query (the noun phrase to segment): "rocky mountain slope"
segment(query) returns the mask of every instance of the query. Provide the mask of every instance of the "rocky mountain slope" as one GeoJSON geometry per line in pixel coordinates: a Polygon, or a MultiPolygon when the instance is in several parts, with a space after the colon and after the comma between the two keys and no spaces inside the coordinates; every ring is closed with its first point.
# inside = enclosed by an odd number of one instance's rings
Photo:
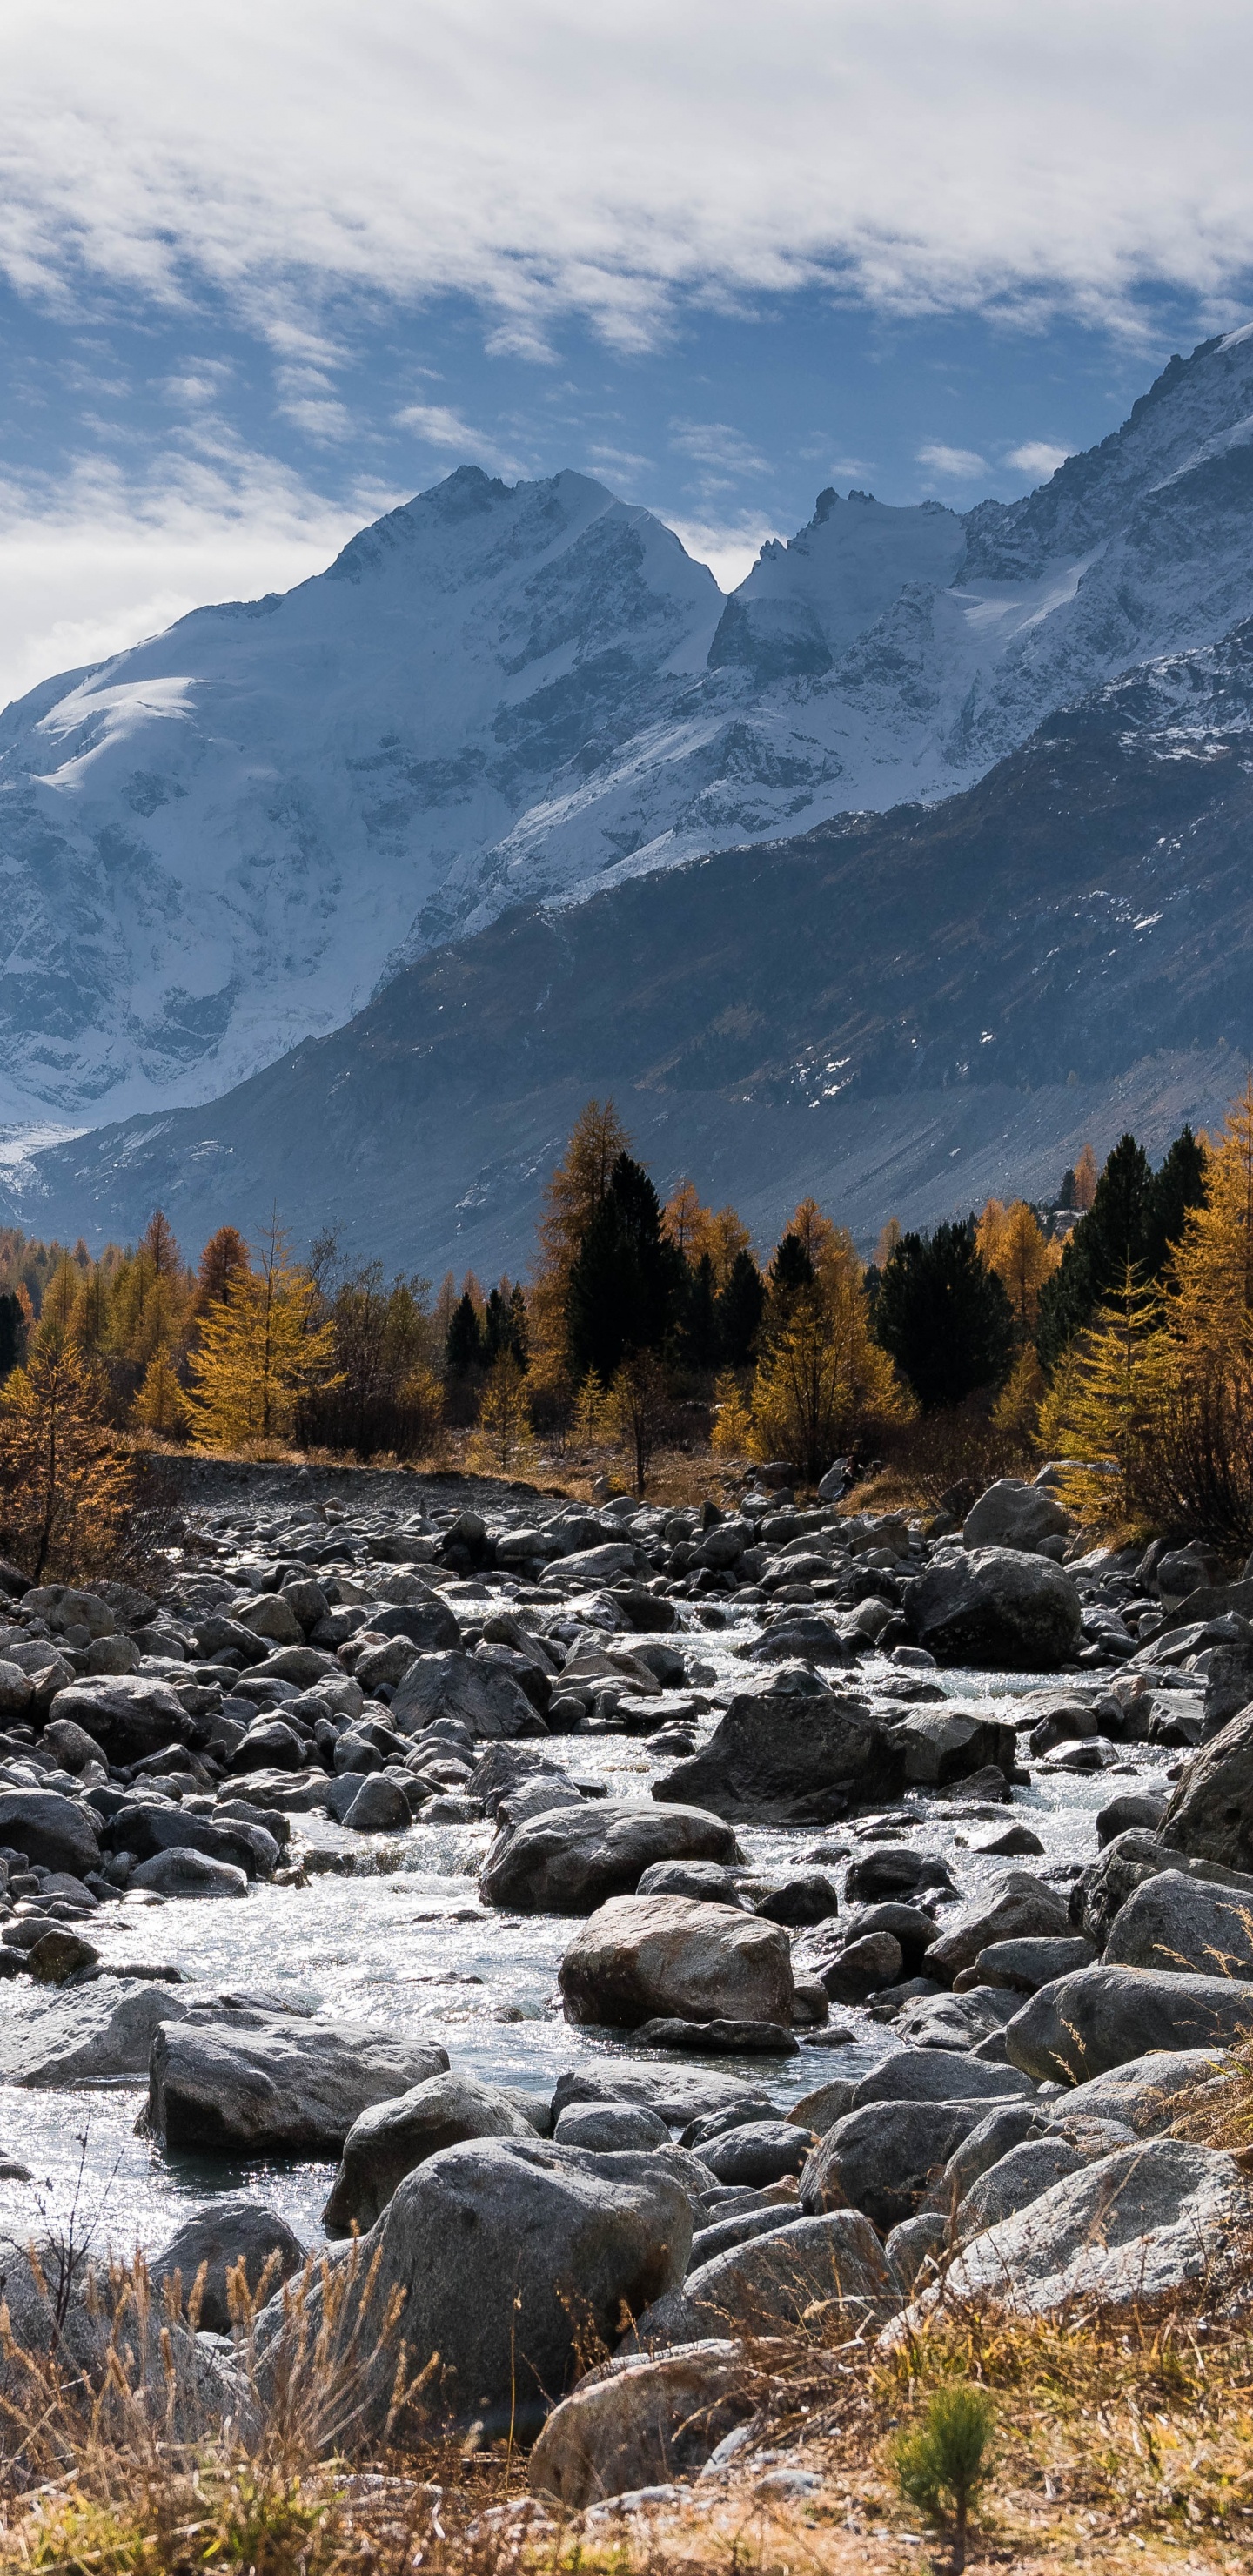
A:
{"type": "Polygon", "coordinates": [[[274,1201],[301,1238],[333,1218],[348,1245],[412,1268],[518,1266],[529,1251],[539,1184],[585,1096],[611,1090],[661,1184],[690,1169],[708,1194],[736,1199],[764,1243],[809,1188],[870,1242],[887,1213],[928,1221],[996,1191],[1048,1188],[1088,1135],[1105,1148],[1127,1123],[1160,1148],[1185,1118],[1218,1120],[1252,1050],[1253,619],[1215,646],[1145,665],[1047,722],[973,788],[940,804],[855,817],[620,884],[573,908],[522,907],[407,967],[343,1030],[305,1043],[212,1106],[136,1118],[35,1156],[12,1208],[30,1227],[132,1238],[159,1201],[192,1247],[224,1219],[255,1226],[274,1201]]]}
{"type": "Polygon", "coordinates": [[[1170,364],[1121,429],[1019,504],[891,509],[862,494],[821,494],[813,520],[787,547],[771,543],[731,601],[658,521],[575,473],[511,489],[469,467],[359,535],[325,574],[283,597],[206,609],[104,666],[51,680],[0,716],[0,855],[9,929],[0,975],[0,1118],[70,1124],[212,1098],[304,1037],[342,1024],[395,968],[526,903],[580,904],[592,891],[700,854],[963,788],[1026,739],[1048,713],[1140,662],[1213,642],[1253,608],[1253,335],[1241,331],[1170,364]]]}

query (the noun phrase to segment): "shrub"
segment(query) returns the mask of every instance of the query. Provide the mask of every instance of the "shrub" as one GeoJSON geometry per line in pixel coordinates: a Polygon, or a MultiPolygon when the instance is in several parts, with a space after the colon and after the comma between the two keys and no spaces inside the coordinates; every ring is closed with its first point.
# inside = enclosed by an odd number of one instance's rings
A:
{"type": "Polygon", "coordinates": [[[994,2418],[991,2397],[980,2387],[955,2384],[939,2387],[930,2399],[921,2428],[898,2438],[893,2461],[902,2494],[930,2519],[941,2523],[952,2514],[952,2566],[955,2576],[964,2568],[969,2508],[988,2474],[986,2454],[994,2418]]]}

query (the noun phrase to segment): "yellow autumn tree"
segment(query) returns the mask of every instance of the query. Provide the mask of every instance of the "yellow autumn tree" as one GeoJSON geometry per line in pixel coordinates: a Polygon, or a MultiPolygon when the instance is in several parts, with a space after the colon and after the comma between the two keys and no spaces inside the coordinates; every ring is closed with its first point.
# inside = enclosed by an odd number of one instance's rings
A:
{"type": "Polygon", "coordinates": [[[67,1332],[50,1330],[36,1339],[24,1366],[13,1371],[0,1390],[0,1549],[37,1583],[43,1580],[80,1580],[111,1570],[121,1529],[135,1493],[135,1464],[105,1419],[105,1383],[99,1368],[80,1354],[67,1332]]]}
{"type": "Polygon", "coordinates": [[[1163,1412],[1170,1404],[1175,1355],[1163,1324],[1161,1295],[1156,1285],[1140,1286],[1129,1264],[1120,1290],[1100,1307],[1091,1329],[1081,1337],[1051,1390],[1046,1415],[1050,1449],[1065,1465],[1058,1487],[1059,1500],[1082,1520],[1108,1525],[1133,1521],[1144,1508],[1146,1458],[1152,1454],[1163,1412]]]}
{"type": "Polygon", "coordinates": [[[752,1453],[760,1460],[777,1457],[790,1461],[805,1478],[815,1481],[841,1452],[854,1445],[871,1424],[906,1418],[909,1410],[887,1355],[872,1338],[868,1303],[859,1266],[846,1260],[840,1243],[821,1247],[822,1263],[815,1286],[794,1300],[756,1372],[752,1395],[752,1453]]]}
{"type": "Polygon", "coordinates": [[[1038,1320],[1040,1288],[1060,1263],[1062,1246],[1046,1239],[1029,1203],[1019,1199],[1007,1207],[991,1198],[983,1211],[976,1233],[977,1247],[986,1265],[1000,1277],[1008,1293],[1021,1336],[1033,1331],[1038,1320]]]}
{"type": "Polygon", "coordinates": [[[726,1371],[716,1378],[714,1392],[714,1415],[710,1437],[712,1450],[719,1456],[745,1458],[752,1454],[753,1417],[745,1401],[739,1380],[733,1371],[726,1371]]]}
{"type": "Polygon", "coordinates": [[[226,1294],[202,1314],[189,1364],[192,1383],[186,1402],[196,1448],[236,1449],[290,1438],[302,1394],[335,1383],[333,1326],[319,1317],[317,1286],[307,1271],[292,1263],[286,1236],[272,1219],[255,1266],[234,1275],[226,1294]]]}
{"type": "Polygon", "coordinates": [[[1049,1392],[1034,1344],[1027,1342],[992,1410],[991,1418],[994,1428],[1013,1440],[1026,1450],[1032,1450],[1039,1442],[1041,1409],[1049,1392]]]}
{"type": "Polygon", "coordinates": [[[677,1186],[662,1211],[662,1230],[693,1270],[706,1255],[710,1259],[715,1293],[725,1286],[739,1252],[751,1250],[751,1234],[735,1208],[729,1204],[716,1211],[702,1204],[694,1182],[687,1178],[677,1186]]]}
{"type": "Polygon", "coordinates": [[[512,1350],[506,1349],[499,1354],[489,1371],[480,1406],[478,1427],[467,1448],[466,1457],[470,1471],[492,1476],[515,1477],[525,1474],[535,1463],[536,1447],[533,1435],[526,1375],[512,1350]]]}
{"type": "Polygon", "coordinates": [[[1085,1213],[1092,1206],[1100,1171],[1091,1143],[1085,1143],[1074,1169],[1075,1206],[1085,1213]]]}
{"type": "Polygon", "coordinates": [[[566,1302],[571,1269],[588,1226],[605,1197],[613,1165],[630,1140],[612,1101],[589,1100],[575,1122],[563,1157],[549,1179],[538,1229],[537,1251],[528,1303],[531,1380],[536,1391],[561,1391],[567,1384],[566,1302]]]}

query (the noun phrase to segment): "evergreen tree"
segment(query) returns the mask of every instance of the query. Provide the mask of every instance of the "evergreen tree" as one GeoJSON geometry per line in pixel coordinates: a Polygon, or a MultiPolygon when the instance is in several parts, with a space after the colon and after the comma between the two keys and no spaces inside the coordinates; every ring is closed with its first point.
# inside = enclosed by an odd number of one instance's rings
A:
{"type": "Polygon", "coordinates": [[[26,1343],[26,1322],[20,1298],[14,1290],[0,1291],[0,1378],[7,1378],[11,1371],[21,1363],[26,1343]]]}
{"type": "Polygon", "coordinates": [[[1068,1237],[1058,1269],[1040,1290],[1037,1348],[1045,1373],[1051,1375],[1067,1345],[1089,1326],[1100,1304],[1118,1292],[1128,1267],[1142,1280],[1147,1268],[1153,1178],[1148,1157],[1129,1132],[1116,1145],[1097,1181],[1090,1206],[1068,1237]]]}
{"type": "Polygon", "coordinates": [[[1206,1180],[1206,1153],[1188,1124],[1174,1141],[1153,1180],[1146,1231],[1146,1265],[1149,1278],[1161,1278],[1170,1255],[1182,1242],[1188,1212],[1204,1205],[1206,1180]]]}
{"type": "Polygon", "coordinates": [[[717,1368],[721,1355],[721,1341],[712,1257],[706,1251],[689,1271],[681,1335],[682,1356],[689,1366],[702,1373],[717,1368]]]}
{"type": "Polygon", "coordinates": [[[478,1314],[472,1296],[466,1290],[454,1309],[448,1329],[446,1344],[446,1365],[452,1374],[464,1376],[471,1367],[481,1365],[483,1360],[483,1337],[478,1314]]]}
{"type": "Polygon", "coordinates": [[[784,1329],[795,1309],[798,1299],[815,1285],[815,1269],[810,1253],[800,1236],[789,1229],[777,1245],[768,1270],[768,1331],[774,1334],[784,1329]]]}
{"type": "Polygon", "coordinates": [[[766,1289],[756,1262],[748,1249],[737,1252],[725,1285],[717,1297],[716,1314],[720,1346],[730,1368],[746,1367],[754,1356],[766,1302],[766,1289]]]}
{"type": "Polygon", "coordinates": [[[482,1363],[490,1368],[501,1353],[508,1352],[522,1369],[526,1368],[528,1336],[525,1298],[522,1289],[504,1278],[488,1296],[482,1330],[482,1363]]]}
{"type": "Polygon", "coordinates": [[[201,1254],[197,1276],[197,1300],[201,1310],[227,1296],[233,1282],[247,1274],[249,1267],[248,1247],[235,1227],[227,1225],[218,1229],[205,1245],[201,1254]]]}
{"type": "Polygon", "coordinates": [[[977,1390],[1002,1386],[1016,1354],[1013,1310],[1002,1282],[985,1264],[977,1248],[974,1220],[969,1219],[939,1226],[929,1237],[906,1232],[885,1266],[875,1306],[874,1330],[879,1343],[894,1359],[926,1411],[958,1404],[977,1390]]]}
{"type": "Polygon", "coordinates": [[[518,1476],[534,1465],[535,1453],[525,1374],[511,1348],[503,1348],[491,1366],[480,1411],[478,1430],[467,1451],[467,1460],[474,1471],[497,1476],[518,1476]]]}
{"type": "Polygon", "coordinates": [[[580,1374],[591,1368],[610,1383],[627,1353],[659,1349],[677,1324],[683,1305],[687,1271],[681,1256],[662,1233],[660,1204],[648,1174],[623,1151],[614,1162],[605,1196],[592,1218],[571,1269],[566,1308],[567,1338],[572,1361],[580,1374]]]}
{"type": "Polygon", "coordinates": [[[1063,1176],[1054,1204],[1058,1210],[1067,1211],[1073,1210],[1076,1205],[1076,1175],[1073,1167],[1068,1167],[1063,1176]]]}

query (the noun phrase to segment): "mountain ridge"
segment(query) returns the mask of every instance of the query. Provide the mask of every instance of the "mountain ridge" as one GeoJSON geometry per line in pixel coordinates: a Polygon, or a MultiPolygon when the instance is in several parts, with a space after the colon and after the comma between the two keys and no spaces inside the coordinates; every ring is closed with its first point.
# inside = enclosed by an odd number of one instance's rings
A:
{"type": "Polygon", "coordinates": [[[527,901],[578,907],[592,892],[705,853],[795,834],[846,813],[959,794],[1027,739],[1051,711],[1149,658],[1210,645],[1253,609],[1253,339],[1246,329],[1171,362],[1120,428],[1023,499],[958,515],[931,501],[910,509],[827,493],[787,547],[772,541],[729,602],[659,520],[577,473],[512,487],[467,467],[352,538],[329,569],[288,593],[196,611],[133,652],[44,683],[0,716],[0,859],[10,933],[0,964],[0,1119],[76,1125],[218,1097],[308,1035],[344,1025],[398,968],[527,901]]]}

